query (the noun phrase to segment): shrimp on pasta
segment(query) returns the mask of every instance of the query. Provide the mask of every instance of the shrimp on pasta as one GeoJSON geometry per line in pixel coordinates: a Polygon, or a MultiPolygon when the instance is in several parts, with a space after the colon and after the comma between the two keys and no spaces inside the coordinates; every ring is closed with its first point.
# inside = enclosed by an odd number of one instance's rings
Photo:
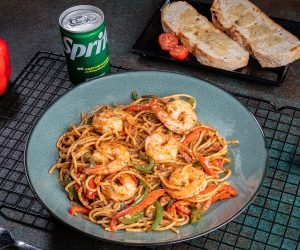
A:
{"type": "Polygon", "coordinates": [[[153,96],[142,97],[126,105],[101,105],[82,115],[81,123],[72,126],[58,139],[57,146],[59,158],[56,164],[49,170],[50,175],[58,169],[60,181],[72,202],[69,212],[72,216],[80,212],[85,218],[109,231],[125,230],[130,232],[161,231],[170,230],[177,234],[183,225],[197,223],[200,217],[216,202],[228,199],[238,195],[237,190],[230,184],[229,180],[232,170],[226,165],[232,161],[228,151],[229,144],[238,144],[238,140],[227,140],[220,135],[217,130],[198,121],[196,111],[196,99],[188,94],[178,94],[163,97],[153,96]]]}

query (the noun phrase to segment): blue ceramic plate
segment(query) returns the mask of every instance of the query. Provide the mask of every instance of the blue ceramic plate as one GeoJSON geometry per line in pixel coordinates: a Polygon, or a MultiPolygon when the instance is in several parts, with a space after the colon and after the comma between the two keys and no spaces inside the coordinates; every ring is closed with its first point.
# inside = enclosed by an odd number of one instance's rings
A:
{"type": "Polygon", "coordinates": [[[179,74],[163,72],[132,72],[128,73],[116,74],[100,78],[78,86],[65,94],[52,104],[39,120],[32,132],[27,144],[26,155],[26,165],[28,177],[32,187],[42,202],[55,217],[72,227],[96,238],[125,244],[144,245],[164,244],[186,240],[203,235],[214,230],[228,222],[242,212],[256,195],[265,175],[267,156],[264,137],[261,129],[255,118],[242,104],[229,94],[205,81],[179,74]],[[230,166],[232,170],[230,181],[238,191],[238,196],[223,202],[215,203],[196,225],[190,225],[179,228],[181,233],[165,232],[132,233],[121,231],[113,233],[104,231],[101,227],[83,219],[79,216],[70,216],[67,211],[71,204],[59,182],[57,175],[48,175],[48,169],[57,162],[58,155],[56,144],[58,137],[67,130],[69,125],[80,121],[80,112],[86,112],[96,105],[104,104],[121,103],[125,104],[131,102],[130,96],[134,89],[141,95],[155,95],[164,96],[179,93],[186,93],[192,95],[196,98],[198,119],[208,125],[216,128],[225,139],[237,139],[241,142],[239,146],[230,146],[230,153],[232,160],[230,166]]]}

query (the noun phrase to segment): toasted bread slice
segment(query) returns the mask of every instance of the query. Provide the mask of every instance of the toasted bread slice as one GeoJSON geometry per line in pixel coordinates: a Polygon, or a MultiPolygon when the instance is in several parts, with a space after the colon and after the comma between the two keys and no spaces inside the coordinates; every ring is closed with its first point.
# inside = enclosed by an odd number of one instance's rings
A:
{"type": "Polygon", "coordinates": [[[251,55],[257,59],[262,67],[268,67],[272,68],[286,65],[300,58],[300,42],[297,37],[288,32],[272,20],[256,6],[247,0],[214,0],[211,9],[213,23],[216,27],[225,32],[234,40],[238,42],[242,47],[249,51],[251,55]]]}
{"type": "Polygon", "coordinates": [[[246,66],[249,59],[249,53],[242,48],[225,34],[216,28],[214,26],[207,18],[200,14],[190,5],[187,2],[181,1],[170,3],[162,11],[161,16],[162,26],[165,32],[170,32],[177,35],[182,43],[189,46],[191,52],[201,64],[228,70],[234,70],[246,66]]]}

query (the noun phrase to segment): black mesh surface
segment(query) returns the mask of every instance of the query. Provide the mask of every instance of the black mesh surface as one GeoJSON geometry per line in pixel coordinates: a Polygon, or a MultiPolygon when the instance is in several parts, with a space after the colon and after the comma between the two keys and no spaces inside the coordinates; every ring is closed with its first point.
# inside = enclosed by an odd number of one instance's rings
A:
{"type": "MultiPolygon", "coordinates": [[[[270,157],[266,177],[258,195],[252,204],[237,218],[220,229],[202,237],[187,242],[156,248],[159,249],[255,249],[299,249],[300,227],[300,145],[299,141],[300,135],[300,110],[293,107],[286,107],[278,108],[268,101],[242,95],[234,94],[255,116],[263,128],[267,141],[270,157]]],[[[68,77],[64,56],[47,52],[38,52],[24,69],[12,85],[5,96],[0,98],[0,214],[8,219],[33,226],[50,232],[55,222],[47,211],[35,197],[27,181],[24,168],[24,150],[26,141],[32,127],[40,116],[54,100],[72,87],[68,77]]],[[[124,68],[112,66],[113,72],[128,71],[124,68]]]]}

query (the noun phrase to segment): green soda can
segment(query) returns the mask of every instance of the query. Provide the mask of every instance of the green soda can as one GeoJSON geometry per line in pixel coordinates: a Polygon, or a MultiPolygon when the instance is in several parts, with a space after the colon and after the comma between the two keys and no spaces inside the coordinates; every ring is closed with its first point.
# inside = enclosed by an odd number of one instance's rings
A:
{"type": "Polygon", "coordinates": [[[59,16],[60,29],[62,38],[69,76],[72,83],[76,84],[84,82],[84,81],[110,73],[110,66],[107,36],[106,29],[106,25],[104,21],[104,14],[99,8],[88,5],[77,5],[66,10],[59,16]]]}

